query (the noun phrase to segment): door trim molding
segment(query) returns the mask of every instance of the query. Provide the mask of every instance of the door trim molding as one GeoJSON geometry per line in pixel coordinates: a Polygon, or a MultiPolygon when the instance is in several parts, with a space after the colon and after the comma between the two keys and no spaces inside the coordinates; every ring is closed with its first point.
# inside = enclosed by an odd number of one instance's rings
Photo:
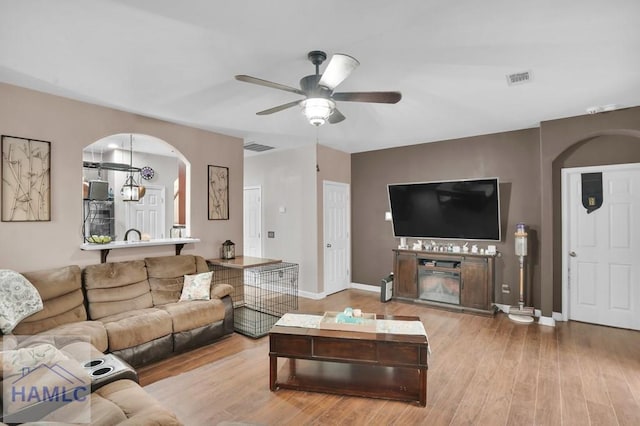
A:
{"type": "MultiPolygon", "coordinates": [[[[162,214],[163,222],[161,227],[162,231],[162,235],[167,236],[167,234],[165,234],[167,221],[166,214],[167,187],[163,185],[153,184],[144,184],[145,188],[149,190],[156,190],[160,191],[162,200],[162,214]]],[[[131,220],[131,210],[136,203],[126,202],[125,205],[125,229],[128,229],[134,227],[130,222],[131,220]]],[[[187,235],[190,235],[190,231],[188,226],[184,229],[186,229],[187,235]]]]}
{"type": "Polygon", "coordinates": [[[600,172],[628,170],[635,170],[640,169],[640,163],[626,163],[622,164],[565,168],[561,168],[561,201],[562,241],[562,257],[562,310],[561,314],[563,322],[569,320],[570,295],[569,291],[569,241],[570,237],[569,232],[569,218],[568,214],[569,210],[569,175],[581,173],[600,172]]]}
{"type": "Polygon", "coordinates": [[[352,277],[351,262],[352,257],[351,248],[352,241],[351,238],[351,184],[349,183],[333,181],[325,179],[322,182],[322,243],[321,247],[323,252],[322,257],[322,263],[323,293],[327,295],[327,285],[326,262],[325,250],[326,244],[325,238],[326,238],[325,220],[327,212],[326,209],[325,191],[327,185],[335,185],[340,186],[346,189],[347,202],[346,203],[346,213],[347,239],[346,263],[349,271],[348,276],[346,279],[346,284],[344,289],[349,289],[352,277]]]}
{"type": "Polygon", "coordinates": [[[263,210],[262,195],[263,191],[261,185],[251,185],[247,186],[243,186],[243,249],[246,249],[244,238],[244,217],[246,206],[244,206],[244,194],[245,190],[258,190],[260,199],[260,208],[259,206],[260,214],[260,244],[260,256],[257,257],[262,257],[264,253],[264,239],[263,234],[264,236],[263,227],[263,210]]]}

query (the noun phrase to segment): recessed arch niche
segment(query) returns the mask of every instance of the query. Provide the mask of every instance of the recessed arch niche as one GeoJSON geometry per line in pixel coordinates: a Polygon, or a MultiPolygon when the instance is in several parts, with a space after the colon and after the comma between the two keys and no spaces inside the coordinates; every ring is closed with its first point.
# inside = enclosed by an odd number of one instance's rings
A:
{"type": "MultiPolygon", "coordinates": [[[[107,136],[87,145],[83,150],[83,184],[95,180],[108,182],[109,199],[113,206],[111,213],[102,212],[103,216],[112,214],[113,224],[112,232],[117,240],[123,240],[127,230],[133,228],[147,234],[153,239],[170,237],[170,230],[175,225],[184,226],[183,236],[190,236],[189,210],[190,164],[181,152],[166,141],[151,135],[136,133],[121,133],[107,136]],[[120,191],[129,173],[126,168],[121,169],[118,165],[132,165],[134,169],[151,168],[154,172],[152,177],[144,179],[139,171],[132,174],[138,184],[145,187],[145,193],[140,203],[133,201],[124,201],[120,191]],[[140,219],[145,214],[140,211],[145,209],[152,210],[151,216],[147,215],[145,220],[140,219]],[[162,197],[162,206],[158,206],[158,197],[162,197]]],[[[91,219],[88,213],[86,191],[83,191],[83,235],[88,233],[87,220],[91,219]]],[[[133,233],[130,238],[137,239],[137,235],[133,233]]]]}

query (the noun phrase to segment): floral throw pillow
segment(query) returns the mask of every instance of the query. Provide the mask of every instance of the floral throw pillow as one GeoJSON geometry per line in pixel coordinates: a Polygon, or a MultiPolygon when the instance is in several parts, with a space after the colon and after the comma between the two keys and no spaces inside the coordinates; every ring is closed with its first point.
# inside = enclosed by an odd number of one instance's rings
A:
{"type": "Polygon", "coordinates": [[[11,333],[17,324],[25,318],[43,309],[43,303],[37,289],[23,276],[15,271],[4,269],[0,269],[0,330],[5,334],[11,333]]]}
{"type": "Polygon", "coordinates": [[[69,359],[65,355],[51,344],[42,344],[32,347],[4,351],[1,355],[2,359],[2,372],[5,378],[9,376],[23,373],[25,368],[31,370],[43,365],[53,366],[55,364],[69,359]]]}
{"type": "Polygon", "coordinates": [[[210,300],[210,290],[213,272],[213,271],[192,275],[184,275],[184,284],[179,301],[202,300],[210,300]]]}

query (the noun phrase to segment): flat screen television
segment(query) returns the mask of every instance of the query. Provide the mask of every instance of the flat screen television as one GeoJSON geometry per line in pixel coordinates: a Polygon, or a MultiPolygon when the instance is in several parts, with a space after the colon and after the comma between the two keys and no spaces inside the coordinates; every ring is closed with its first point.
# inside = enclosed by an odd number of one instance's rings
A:
{"type": "Polygon", "coordinates": [[[392,184],[388,184],[388,193],[392,219],[394,237],[401,237],[443,239],[481,240],[501,241],[499,186],[498,178],[482,178],[450,181],[392,184]]]}

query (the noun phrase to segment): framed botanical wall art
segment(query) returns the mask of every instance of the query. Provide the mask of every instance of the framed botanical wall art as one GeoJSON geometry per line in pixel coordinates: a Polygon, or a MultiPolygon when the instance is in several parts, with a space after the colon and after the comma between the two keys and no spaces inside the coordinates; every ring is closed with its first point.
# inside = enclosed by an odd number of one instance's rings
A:
{"type": "Polygon", "coordinates": [[[228,167],[209,165],[208,168],[208,220],[229,220],[229,171],[228,167]]]}
{"type": "Polygon", "coordinates": [[[51,142],[3,135],[0,142],[1,150],[0,174],[2,178],[1,193],[1,220],[9,222],[36,221],[51,221],[50,203],[51,197],[50,172],[50,162],[51,142]]]}

